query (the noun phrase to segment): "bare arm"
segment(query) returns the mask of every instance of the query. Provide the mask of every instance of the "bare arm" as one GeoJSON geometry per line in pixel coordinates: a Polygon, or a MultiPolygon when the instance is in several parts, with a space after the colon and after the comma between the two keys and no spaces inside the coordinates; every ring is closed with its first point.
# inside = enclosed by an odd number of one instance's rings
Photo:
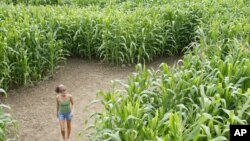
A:
{"type": "Polygon", "coordinates": [[[58,118],[59,106],[59,102],[58,97],[56,97],[57,105],[57,110],[56,115],[58,118]]]}
{"type": "Polygon", "coordinates": [[[74,104],[73,96],[71,96],[70,98],[71,106],[72,104],[71,111],[72,116],[74,112],[74,107],[75,109],[74,104]]]}

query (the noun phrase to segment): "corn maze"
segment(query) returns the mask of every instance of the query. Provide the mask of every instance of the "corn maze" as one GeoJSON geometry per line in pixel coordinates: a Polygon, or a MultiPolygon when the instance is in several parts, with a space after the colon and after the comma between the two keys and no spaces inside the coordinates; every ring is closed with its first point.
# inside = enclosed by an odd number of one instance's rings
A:
{"type": "MultiPolygon", "coordinates": [[[[95,121],[92,127],[96,130],[90,136],[90,140],[125,141],[141,141],[145,140],[160,141],[218,141],[229,140],[229,124],[250,124],[250,9],[250,2],[246,0],[162,0],[121,0],[99,1],[95,0],[85,1],[69,0],[45,1],[41,0],[15,1],[6,0],[0,4],[0,87],[6,89],[29,84],[41,80],[46,76],[52,76],[62,61],[66,60],[68,56],[76,56],[86,59],[97,59],[114,65],[131,64],[136,64],[136,72],[129,77],[127,83],[115,83],[112,91],[106,92],[102,91],[98,93],[104,106],[104,112],[94,114],[95,121]],[[174,56],[183,54],[183,58],[172,68],[163,62],[157,70],[148,70],[144,64],[151,61],[160,56],[174,56]]],[[[0,134],[0,139],[5,137],[0,134]]],[[[6,127],[0,126],[1,129],[6,127]]]]}

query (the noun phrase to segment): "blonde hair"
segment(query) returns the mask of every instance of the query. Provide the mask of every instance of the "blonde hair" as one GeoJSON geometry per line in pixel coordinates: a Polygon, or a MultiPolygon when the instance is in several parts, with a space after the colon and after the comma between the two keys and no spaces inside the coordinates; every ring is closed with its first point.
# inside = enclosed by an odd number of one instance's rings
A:
{"type": "Polygon", "coordinates": [[[55,88],[55,92],[58,93],[62,92],[62,91],[66,90],[66,88],[63,84],[60,84],[55,88]]]}

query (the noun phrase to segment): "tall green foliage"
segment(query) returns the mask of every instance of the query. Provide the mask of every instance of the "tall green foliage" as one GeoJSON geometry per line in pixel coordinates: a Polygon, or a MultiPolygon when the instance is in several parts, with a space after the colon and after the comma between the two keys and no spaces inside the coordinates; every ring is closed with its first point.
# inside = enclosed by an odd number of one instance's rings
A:
{"type": "MultiPolygon", "coordinates": [[[[12,134],[14,134],[11,129],[10,127],[14,127],[15,123],[15,122],[12,118],[10,114],[6,113],[6,109],[10,109],[10,107],[8,105],[0,104],[0,141],[3,141],[14,140],[15,136],[16,135],[12,135],[12,137],[9,136],[12,134]]],[[[3,96],[7,96],[6,92],[1,88],[0,89],[0,98],[3,98],[3,96]]]]}
{"type": "Polygon", "coordinates": [[[169,140],[173,141],[190,140],[229,140],[229,124],[249,124],[250,80],[249,48],[250,36],[249,10],[250,4],[248,0],[188,0],[176,0],[162,1],[138,0],[134,1],[128,0],[92,1],[78,1],[78,6],[42,6],[6,5],[0,6],[0,86],[7,88],[11,85],[27,84],[40,79],[49,74],[53,74],[59,63],[68,55],[75,55],[90,59],[95,57],[114,64],[148,62],[159,56],[174,55],[185,53],[181,65],[171,68],[163,63],[158,70],[147,70],[143,65],[137,65],[136,71],[128,80],[127,84],[122,83],[123,89],[116,87],[110,92],[100,92],[105,109],[102,113],[96,114],[96,121],[94,125],[96,131],[91,135],[91,140],[123,140],[127,141],[136,140],[169,140]],[[86,7],[77,7],[81,5],[86,7]]]}
{"type": "Polygon", "coordinates": [[[147,7],[147,12],[143,6],[139,6],[134,9],[131,3],[123,4],[115,7],[109,6],[105,8],[101,8],[97,6],[90,6],[86,8],[79,8],[62,6],[62,7],[43,6],[37,7],[31,6],[27,7],[22,5],[13,6],[9,5],[4,5],[0,7],[1,15],[0,14],[1,26],[0,34],[2,55],[0,64],[2,71],[0,72],[1,80],[0,86],[7,88],[8,86],[23,85],[39,80],[46,75],[53,74],[59,63],[68,55],[75,55],[90,59],[94,58],[99,58],[107,62],[114,64],[147,62],[158,56],[173,55],[180,54],[186,45],[194,41],[195,33],[195,28],[198,23],[199,12],[196,9],[186,8],[182,10],[175,10],[169,5],[147,7]]]}
{"type": "MultiPolygon", "coordinates": [[[[101,113],[95,114],[96,120],[94,124],[95,130],[91,137],[92,140],[121,140],[128,141],[132,140],[185,141],[193,140],[197,141],[208,140],[229,140],[229,124],[249,124],[250,120],[250,108],[249,104],[250,100],[250,68],[249,64],[250,60],[249,35],[250,31],[249,16],[249,4],[245,1],[221,1],[207,1],[199,2],[195,1],[194,7],[198,6],[198,12],[202,15],[198,17],[199,23],[195,31],[197,40],[188,46],[193,49],[188,51],[183,55],[183,60],[179,61],[182,65],[177,64],[174,68],[170,68],[167,64],[162,64],[158,70],[149,70],[141,65],[137,65],[136,69],[136,73],[129,77],[128,83],[117,83],[122,84],[122,88],[116,86],[112,91],[106,92],[100,92],[105,110],[101,113]]],[[[180,5],[184,3],[179,2],[180,5]]]]}

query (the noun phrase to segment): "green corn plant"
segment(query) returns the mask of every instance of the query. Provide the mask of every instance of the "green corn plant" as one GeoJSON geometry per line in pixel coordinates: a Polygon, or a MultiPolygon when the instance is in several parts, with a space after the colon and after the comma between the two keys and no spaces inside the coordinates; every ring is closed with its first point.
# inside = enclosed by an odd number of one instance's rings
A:
{"type": "MultiPolygon", "coordinates": [[[[0,139],[1,141],[10,140],[15,140],[16,136],[14,132],[15,131],[10,128],[12,127],[16,128],[15,122],[12,117],[9,113],[6,113],[6,109],[9,110],[10,108],[10,106],[4,104],[0,104],[0,139]],[[12,138],[11,136],[12,134],[12,138]]],[[[4,89],[0,88],[0,97],[3,97],[3,95],[7,97],[7,94],[4,89]]]]}
{"type": "MultiPolygon", "coordinates": [[[[68,54],[90,59],[95,57],[107,62],[118,65],[123,64],[132,64],[149,62],[160,56],[177,55],[184,54],[182,64],[172,68],[163,63],[158,70],[148,70],[144,65],[137,65],[134,73],[128,79],[128,84],[122,84],[123,91],[116,87],[110,92],[100,92],[105,111],[95,115],[96,119],[94,127],[96,131],[91,135],[91,140],[148,140],[227,140],[229,136],[228,124],[249,124],[249,70],[249,30],[249,2],[244,0],[233,1],[223,0],[219,1],[211,0],[200,1],[196,0],[186,1],[182,0],[160,1],[151,2],[146,0],[126,1],[115,0],[107,1],[81,1],[84,8],[73,5],[49,6],[30,6],[41,4],[39,0],[29,6],[21,5],[0,5],[0,78],[0,86],[6,88],[18,85],[25,85],[41,79],[47,75],[53,75],[59,64],[68,54]]],[[[80,1],[74,1],[80,5],[80,1]]]]}

